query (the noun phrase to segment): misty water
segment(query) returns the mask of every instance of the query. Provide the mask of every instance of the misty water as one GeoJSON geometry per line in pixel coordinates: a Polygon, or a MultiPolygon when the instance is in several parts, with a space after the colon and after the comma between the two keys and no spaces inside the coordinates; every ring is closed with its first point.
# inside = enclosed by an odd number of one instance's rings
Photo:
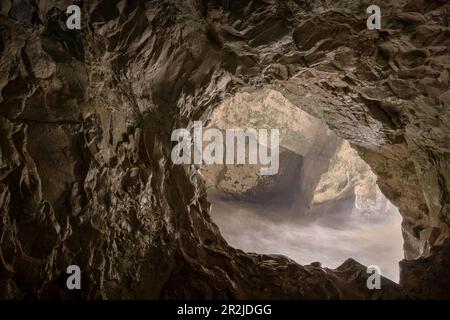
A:
{"type": "Polygon", "coordinates": [[[380,267],[382,275],[396,282],[399,280],[399,267],[398,263],[403,257],[403,241],[401,231],[401,217],[397,209],[384,198],[378,201],[383,201],[382,211],[373,216],[361,214],[352,209],[331,211],[311,217],[286,218],[287,214],[283,208],[269,208],[244,202],[225,200],[214,197],[209,197],[212,204],[212,216],[214,221],[219,227],[224,237],[231,246],[250,252],[269,254],[282,254],[304,265],[314,262],[321,262],[324,267],[335,268],[342,264],[347,258],[352,258],[366,266],[376,265],[380,267]]]}

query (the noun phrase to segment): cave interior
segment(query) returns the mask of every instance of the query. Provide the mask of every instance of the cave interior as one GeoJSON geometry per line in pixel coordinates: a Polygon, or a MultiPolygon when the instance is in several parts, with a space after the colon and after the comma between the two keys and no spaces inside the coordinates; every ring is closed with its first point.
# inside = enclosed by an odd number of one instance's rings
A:
{"type": "MultiPolygon", "coordinates": [[[[450,299],[450,194],[450,3],[440,0],[307,0],[240,1],[236,0],[81,1],[59,0],[17,0],[0,2],[0,299],[450,299]],[[315,261],[317,256],[290,256],[281,250],[257,251],[268,235],[262,233],[251,248],[242,231],[233,235],[233,229],[251,226],[251,220],[231,220],[232,215],[220,213],[220,205],[224,211],[242,212],[251,207],[241,218],[254,219],[254,207],[263,229],[294,238],[289,240],[296,250],[307,249],[320,239],[306,239],[280,223],[280,211],[291,228],[296,218],[323,228],[339,228],[343,213],[367,220],[383,218],[366,217],[379,205],[391,208],[394,230],[379,221],[371,221],[371,227],[358,233],[360,237],[402,234],[391,241],[401,245],[389,259],[395,266],[381,278],[381,290],[371,290],[366,287],[368,261],[347,251],[338,258],[343,262],[315,261]],[[245,166],[226,168],[174,165],[171,160],[172,130],[189,127],[199,119],[209,125],[258,125],[253,120],[279,125],[285,137],[280,152],[280,174],[275,178],[262,178],[245,166]],[[83,290],[66,290],[67,267],[76,264],[82,272],[83,290]],[[371,3],[381,6],[382,22],[380,30],[367,29],[367,8],[371,3]],[[68,29],[66,9],[76,2],[81,8],[81,30],[68,29]]],[[[341,247],[358,246],[349,237],[341,247]]],[[[329,243],[342,241],[329,237],[329,243]]]]}

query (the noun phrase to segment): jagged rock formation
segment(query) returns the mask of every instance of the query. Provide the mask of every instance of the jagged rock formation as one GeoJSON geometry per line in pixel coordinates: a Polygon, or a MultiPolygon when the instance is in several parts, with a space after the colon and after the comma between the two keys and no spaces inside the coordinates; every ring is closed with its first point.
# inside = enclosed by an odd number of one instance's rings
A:
{"type": "Polygon", "coordinates": [[[164,1],[83,1],[82,32],[66,30],[64,11],[72,1],[42,1],[32,5],[27,1],[2,1],[0,21],[0,133],[0,297],[5,298],[206,298],[345,298],[446,297],[450,297],[447,257],[450,176],[449,113],[449,4],[440,0],[374,1],[382,7],[382,31],[367,30],[365,25],[367,2],[363,1],[164,1]],[[383,278],[382,291],[366,289],[364,268],[350,260],[337,270],[299,265],[284,257],[247,254],[229,247],[209,217],[204,182],[194,168],[175,167],[170,160],[170,132],[210,113],[220,102],[238,92],[263,87],[275,89],[295,105],[324,120],[333,131],[350,142],[378,176],[379,188],[402,212],[406,258],[423,258],[402,263],[401,288],[383,278]],[[82,267],[83,290],[74,292],[65,288],[65,268],[72,263],[82,267]],[[417,272],[432,269],[432,273],[417,272]]]}

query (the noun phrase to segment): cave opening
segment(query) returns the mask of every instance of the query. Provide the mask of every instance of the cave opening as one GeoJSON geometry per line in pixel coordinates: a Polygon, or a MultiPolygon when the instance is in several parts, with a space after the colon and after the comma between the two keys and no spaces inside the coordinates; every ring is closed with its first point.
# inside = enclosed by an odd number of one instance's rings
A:
{"type": "Polygon", "coordinates": [[[206,182],[213,220],[218,226],[225,239],[232,246],[247,252],[284,255],[303,265],[320,263],[324,267],[335,269],[350,257],[367,266],[374,265],[379,267],[382,274],[395,282],[399,281],[399,261],[404,257],[401,218],[397,208],[382,194],[376,183],[377,177],[346,140],[338,137],[321,121],[291,104],[276,90],[261,90],[250,93],[240,93],[223,103],[208,115],[208,127],[223,130],[229,128],[280,129],[279,173],[272,176],[261,176],[258,165],[242,164],[234,165],[218,164],[202,166],[202,174],[206,182]]]}

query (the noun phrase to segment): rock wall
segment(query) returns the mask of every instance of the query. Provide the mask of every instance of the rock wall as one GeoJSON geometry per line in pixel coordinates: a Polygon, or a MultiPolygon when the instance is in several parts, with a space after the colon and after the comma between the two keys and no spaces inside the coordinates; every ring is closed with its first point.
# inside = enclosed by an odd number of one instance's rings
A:
{"type": "MultiPolygon", "coordinates": [[[[367,290],[365,268],[351,259],[335,270],[299,265],[284,257],[250,254],[228,247],[209,216],[204,184],[196,169],[174,166],[170,160],[170,132],[210,113],[220,102],[242,90],[270,87],[304,110],[325,120],[331,130],[350,141],[378,176],[381,191],[399,207],[404,219],[405,253],[410,259],[423,255],[427,265],[434,268],[433,278],[449,273],[430,248],[441,248],[448,236],[449,144],[449,4],[439,0],[379,1],[383,14],[383,30],[374,32],[365,28],[367,2],[363,1],[181,1],[82,1],[82,31],[66,30],[64,13],[71,1],[1,1],[0,39],[0,298],[78,298],[93,299],[122,298],[366,298],[430,297],[437,283],[414,271],[420,262],[409,261],[402,264],[402,288],[383,278],[381,290],[367,290]],[[71,292],[65,288],[66,269],[71,263],[81,266],[83,290],[71,292]]],[[[447,277],[441,277],[438,298],[450,296],[447,277]]]]}
{"type": "Polygon", "coordinates": [[[375,175],[367,164],[360,158],[355,150],[351,148],[347,141],[340,141],[338,148],[330,160],[328,170],[321,176],[314,193],[312,204],[321,204],[330,201],[334,201],[351,197],[355,198],[354,207],[354,212],[358,214],[369,215],[373,216],[385,211],[378,205],[383,205],[381,199],[382,195],[376,183],[377,179],[375,175]]]}

